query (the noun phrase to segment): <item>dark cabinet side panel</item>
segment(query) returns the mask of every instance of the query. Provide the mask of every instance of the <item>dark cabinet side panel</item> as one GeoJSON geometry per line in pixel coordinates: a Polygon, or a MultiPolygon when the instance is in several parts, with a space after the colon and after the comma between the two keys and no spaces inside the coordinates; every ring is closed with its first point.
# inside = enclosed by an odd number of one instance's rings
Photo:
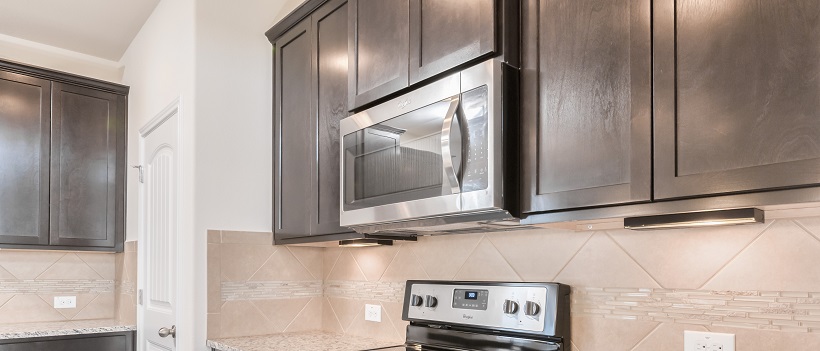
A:
{"type": "Polygon", "coordinates": [[[409,17],[409,0],[350,0],[348,4],[349,10],[349,64],[350,68],[349,83],[349,109],[353,110],[406,87],[408,83],[409,17]]]}
{"type": "Polygon", "coordinates": [[[316,150],[318,163],[314,164],[316,208],[311,230],[311,235],[321,235],[348,232],[347,228],[340,227],[340,132],[339,127],[340,121],[348,116],[347,108],[348,78],[348,42],[347,37],[348,15],[347,2],[343,0],[335,0],[329,2],[312,15],[312,26],[314,53],[313,85],[315,90],[313,104],[317,135],[316,150]]]}
{"type": "Polygon", "coordinates": [[[118,166],[118,143],[125,143],[124,111],[118,107],[124,103],[124,98],[115,94],[54,82],[52,92],[51,196],[50,245],[114,247],[118,232],[117,219],[117,203],[123,200],[122,195],[117,192],[119,182],[123,181],[123,168],[118,166]]]}
{"type": "Polygon", "coordinates": [[[584,0],[536,1],[524,1],[522,11],[523,21],[522,119],[524,142],[523,184],[524,212],[533,212],[644,201],[650,201],[651,193],[651,89],[650,0],[584,0]]]}
{"type": "Polygon", "coordinates": [[[50,104],[50,81],[7,72],[0,72],[0,244],[48,244],[49,159],[50,104]]]}
{"type": "Polygon", "coordinates": [[[312,122],[311,107],[311,37],[309,20],[295,27],[276,42],[275,61],[274,160],[274,232],[277,238],[292,236],[307,236],[310,232],[311,214],[314,209],[312,198],[312,166],[315,156],[311,154],[315,140],[311,131],[312,122]]]}
{"type": "Polygon", "coordinates": [[[722,1],[658,0],[656,4],[656,102],[656,198],[670,198],[771,189],[820,183],[820,44],[820,2],[813,0],[779,0],[765,1],[739,0],[722,1]]]}
{"type": "Polygon", "coordinates": [[[491,54],[496,51],[496,42],[497,20],[496,11],[498,0],[472,0],[467,4],[461,0],[410,0],[410,68],[409,75],[411,84],[418,82],[463,64],[491,54]]]}

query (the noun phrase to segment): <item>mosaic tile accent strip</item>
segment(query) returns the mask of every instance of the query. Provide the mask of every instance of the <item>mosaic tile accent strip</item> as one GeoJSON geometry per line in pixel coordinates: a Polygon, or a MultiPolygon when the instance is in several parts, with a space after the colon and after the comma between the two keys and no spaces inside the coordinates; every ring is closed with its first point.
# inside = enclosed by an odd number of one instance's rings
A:
{"type": "Polygon", "coordinates": [[[807,332],[820,333],[820,292],[752,291],[725,291],[703,290],[604,288],[580,287],[573,289],[571,310],[573,315],[598,317],[629,320],[638,320],[766,330],[778,330],[788,332],[807,332]]]}
{"type": "Polygon", "coordinates": [[[403,302],[404,296],[404,291],[406,284],[403,282],[378,282],[356,281],[325,281],[324,294],[327,297],[335,297],[359,300],[381,301],[388,302],[403,302]]]}
{"type": "Polygon", "coordinates": [[[114,291],[115,285],[113,280],[0,280],[0,294],[38,294],[61,293],[101,293],[114,291]]]}
{"type": "Polygon", "coordinates": [[[117,285],[117,289],[119,293],[126,294],[135,294],[136,290],[135,283],[126,281],[119,281],[117,285]]]}
{"type": "Polygon", "coordinates": [[[322,280],[315,280],[313,281],[260,281],[238,282],[221,282],[221,300],[226,301],[249,300],[287,299],[295,298],[314,297],[318,297],[322,296],[322,280]]]}

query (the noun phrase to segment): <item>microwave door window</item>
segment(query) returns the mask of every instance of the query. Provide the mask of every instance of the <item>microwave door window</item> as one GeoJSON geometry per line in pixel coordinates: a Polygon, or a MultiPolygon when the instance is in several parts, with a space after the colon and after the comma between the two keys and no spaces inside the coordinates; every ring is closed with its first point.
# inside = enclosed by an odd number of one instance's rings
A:
{"type": "Polygon", "coordinates": [[[344,136],[345,180],[345,211],[448,195],[453,192],[443,182],[443,171],[441,140],[442,125],[450,104],[450,98],[415,110],[344,136]]]}

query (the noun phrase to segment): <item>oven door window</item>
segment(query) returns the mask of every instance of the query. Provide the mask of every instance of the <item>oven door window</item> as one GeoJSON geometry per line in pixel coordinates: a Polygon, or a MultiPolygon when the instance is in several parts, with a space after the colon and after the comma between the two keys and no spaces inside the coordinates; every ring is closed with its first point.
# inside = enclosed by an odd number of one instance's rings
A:
{"type": "Polygon", "coordinates": [[[344,211],[399,203],[460,193],[458,174],[461,169],[461,128],[457,114],[460,97],[454,96],[357,131],[344,136],[344,211]],[[447,160],[443,156],[450,156],[447,160]]]}

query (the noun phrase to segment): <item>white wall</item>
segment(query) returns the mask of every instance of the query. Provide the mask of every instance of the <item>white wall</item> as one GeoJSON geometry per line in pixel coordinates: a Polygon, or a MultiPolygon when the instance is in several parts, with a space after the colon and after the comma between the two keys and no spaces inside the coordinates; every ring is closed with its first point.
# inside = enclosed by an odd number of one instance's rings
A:
{"type": "Polygon", "coordinates": [[[276,21],[300,4],[302,0],[271,1],[251,0],[237,1],[197,0],[196,65],[198,123],[197,128],[197,186],[198,204],[197,213],[199,233],[207,229],[226,229],[252,231],[271,231],[272,218],[272,160],[272,109],[272,53],[271,46],[264,34],[276,21]]]}
{"type": "MultiPolygon", "coordinates": [[[[137,164],[139,160],[139,129],[175,100],[180,98],[181,108],[179,115],[181,122],[179,155],[183,160],[181,172],[182,183],[180,204],[178,242],[186,244],[179,246],[178,268],[177,313],[176,325],[181,329],[176,339],[178,350],[193,350],[204,349],[204,327],[200,326],[196,316],[198,301],[205,290],[204,274],[198,275],[200,261],[204,263],[206,246],[204,234],[201,241],[195,234],[194,227],[196,170],[195,165],[195,124],[196,118],[195,95],[196,90],[194,41],[195,19],[195,0],[162,0],[134,39],[121,60],[125,67],[122,82],[132,88],[129,97],[129,120],[128,165],[137,164]]],[[[127,192],[127,240],[136,240],[138,236],[138,178],[135,170],[129,169],[127,192]]],[[[144,271],[139,269],[139,288],[144,286],[144,271]]],[[[138,311],[138,319],[143,319],[138,311]]]]}
{"type": "Polygon", "coordinates": [[[103,80],[116,83],[121,82],[122,72],[122,67],[120,63],[80,53],[30,41],[6,35],[0,34],[0,58],[27,64],[103,80]]]}
{"type": "MultiPolygon", "coordinates": [[[[196,7],[196,157],[196,233],[198,237],[197,248],[202,255],[196,259],[196,277],[206,277],[206,230],[211,229],[224,229],[254,231],[271,231],[272,215],[272,49],[263,33],[303,1],[301,0],[279,0],[275,1],[255,0],[228,1],[220,0],[196,0],[196,7]]],[[[204,278],[197,282],[198,290],[196,301],[196,337],[204,341],[207,327],[207,288],[204,278]]]]}
{"type": "MultiPolygon", "coordinates": [[[[303,0],[244,0],[227,2],[222,0],[162,0],[119,62],[125,66],[122,82],[132,87],[129,99],[129,165],[138,163],[138,130],[177,97],[183,98],[183,157],[187,158],[183,178],[185,211],[182,215],[184,236],[191,235],[187,242],[193,255],[181,262],[180,273],[190,276],[190,288],[180,292],[180,296],[190,297],[178,325],[191,325],[194,329],[178,338],[178,350],[205,350],[206,316],[206,230],[212,228],[255,231],[271,231],[272,185],[271,150],[272,50],[263,33],[300,4],[303,0]]],[[[129,170],[127,228],[127,241],[138,240],[138,185],[135,171],[129,170]]]]}
{"type": "MultiPolygon", "coordinates": [[[[192,121],[194,94],[193,13],[193,0],[165,0],[160,2],[124,54],[120,62],[124,67],[122,83],[131,87],[129,98],[128,165],[139,164],[139,129],[177,98],[182,98],[185,109],[183,119],[192,121]]],[[[126,241],[138,240],[138,182],[137,171],[129,168],[127,190],[127,220],[126,241]]]]}

